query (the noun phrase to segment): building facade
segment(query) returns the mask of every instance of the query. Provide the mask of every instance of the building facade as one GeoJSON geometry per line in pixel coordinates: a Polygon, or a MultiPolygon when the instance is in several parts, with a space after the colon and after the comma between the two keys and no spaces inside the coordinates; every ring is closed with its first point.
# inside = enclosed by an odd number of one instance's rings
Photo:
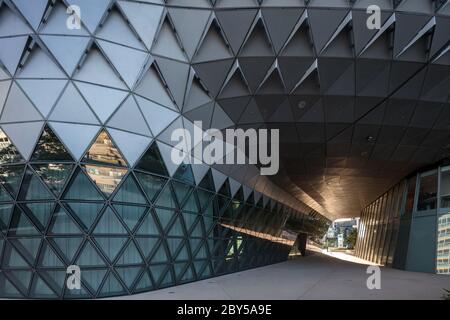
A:
{"type": "Polygon", "coordinates": [[[449,216],[450,168],[447,164],[418,172],[398,184],[367,207],[362,214],[356,252],[357,256],[373,262],[398,268],[414,271],[442,274],[450,274],[450,262],[449,216]]]}

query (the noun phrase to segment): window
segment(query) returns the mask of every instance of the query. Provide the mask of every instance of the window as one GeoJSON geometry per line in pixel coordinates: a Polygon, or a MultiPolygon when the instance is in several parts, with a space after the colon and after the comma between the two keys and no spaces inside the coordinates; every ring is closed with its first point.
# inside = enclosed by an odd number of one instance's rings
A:
{"type": "Polygon", "coordinates": [[[437,175],[435,171],[435,172],[422,174],[420,178],[420,183],[418,200],[417,209],[419,211],[423,211],[436,209],[437,182],[437,175]]]}
{"type": "Polygon", "coordinates": [[[440,191],[440,196],[441,206],[442,208],[446,208],[450,207],[450,167],[445,167],[447,168],[442,168],[441,178],[440,191]]]}

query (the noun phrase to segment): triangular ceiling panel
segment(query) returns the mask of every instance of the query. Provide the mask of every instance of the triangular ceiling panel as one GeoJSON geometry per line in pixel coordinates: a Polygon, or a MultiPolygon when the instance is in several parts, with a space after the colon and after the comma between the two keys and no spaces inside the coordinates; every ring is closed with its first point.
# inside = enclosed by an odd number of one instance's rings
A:
{"type": "Polygon", "coordinates": [[[28,57],[24,63],[24,66],[18,71],[17,78],[40,78],[38,79],[47,78],[66,78],[66,76],[62,70],[58,66],[39,45],[34,45],[28,57]]]}
{"type": "Polygon", "coordinates": [[[62,36],[44,35],[40,37],[49,50],[69,76],[72,75],[87,47],[90,41],[90,37],[72,37],[62,36]]]}
{"type": "Polygon", "coordinates": [[[91,142],[97,133],[100,127],[90,125],[72,124],[54,122],[50,122],[51,126],[53,130],[59,137],[63,143],[64,143],[75,159],[80,159],[91,142]],[[72,139],[75,135],[78,139],[72,139]]]}
{"type": "Polygon", "coordinates": [[[265,21],[275,49],[277,53],[280,51],[297,22],[301,15],[304,10],[296,9],[290,9],[282,8],[278,9],[273,8],[269,9],[262,9],[263,16],[265,21]]]}
{"type": "Polygon", "coordinates": [[[2,48],[0,51],[0,61],[6,68],[10,74],[14,75],[15,73],[23,52],[28,39],[28,36],[21,37],[5,38],[0,39],[0,47],[2,48]]]}
{"type": "Polygon", "coordinates": [[[246,39],[240,51],[239,56],[242,57],[257,57],[274,56],[274,49],[270,41],[270,37],[266,28],[266,26],[261,16],[258,15],[255,21],[252,29],[246,39]]]}
{"type": "Polygon", "coordinates": [[[93,110],[97,115],[102,123],[106,122],[112,114],[124,100],[128,93],[126,91],[122,91],[91,84],[80,82],[76,82],[75,85],[77,86],[81,93],[93,110]]]}
{"type": "MultiPolygon", "coordinates": [[[[185,112],[208,103],[212,101],[211,97],[209,96],[207,92],[201,84],[199,80],[196,76],[192,76],[191,84],[187,86],[187,88],[184,105],[183,110],[185,112]]],[[[195,71],[191,70],[191,74],[195,71]]]]}
{"type": "Polygon", "coordinates": [[[38,112],[30,101],[16,83],[13,83],[10,89],[9,95],[4,107],[1,118],[0,122],[8,122],[29,121],[42,120],[42,115],[38,112]]]}
{"type": "Polygon", "coordinates": [[[152,64],[144,75],[142,79],[136,88],[135,92],[140,95],[176,111],[178,110],[169,94],[166,89],[166,87],[159,74],[155,66],[152,64]]]}
{"type": "Polygon", "coordinates": [[[190,67],[189,64],[187,64],[168,59],[155,57],[157,63],[163,77],[180,110],[183,104],[190,67]]]}
{"type": "Polygon", "coordinates": [[[108,129],[109,132],[116,143],[119,149],[120,149],[130,165],[133,166],[147,148],[151,141],[151,138],[122,131],[113,129],[108,129]]]}
{"type": "Polygon", "coordinates": [[[217,96],[226,78],[233,63],[233,59],[226,59],[222,60],[202,63],[194,65],[193,67],[196,73],[203,82],[211,95],[217,96]]]}
{"type": "Polygon", "coordinates": [[[97,38],[121,44],[138,49],[144,50],[145,48],[143,44],[138,39],[133,31],[128,24],[120,11],[114,6],[108,13],[106,20],[102,21],[102,27],[96,31],[96,36],[97,38]]]}
{"type": "Polygon", "coordinates": [[[67,83],[67,80],[19,80],[18,83],[27,95],[44,117],[48,117],[47,116],[67,83]]]}
{"type": "Polygon", "coordinates": [[[76,5],[84,9],[82,13],[82,21],[86,26],[92,34],[96,30],[102,18],[105,14],[112,0],[98,0],[94,1],[90,0],[66,0],[71,5],[76,5]]]}
{"type": "Polygon", "coordinates": [[[41,22],[44,13],[46,9],[48,4],[48,0],[37,0],[33,1],[25,0],[13,0],[13,2],[25,18],[35,30],[37,30],[41,22]]]}
{"type": "Polygon", "coordinates": [[[116,74],[113,69],[96,46],[93,46],[89,51],[87,56],[84,62],[79,70],[74,74],[74,79],[78,80],[107,86],[122,89],[126,89],[126,86],[124,84],[116,74]]]}
{"type": "Polygon", "coordinates": [[[225,39],[220,31],[220,27],[215,19],[209,24],[209,28],[201,42],[193,60],[196,63],[208,61],[222,60],[232,58],[232,54],[229,48],[225,39]]]}
{"type": "Polygon", "coordinates": [[[133,88],[134,85],[139,75],[143,71],[144,64],[148,57],[148,54],[142,51],[137,50],[129,48],[124,46],[113,44],[109,42],[103,41],[98,41],[99,45],[109,59],[122,77],[129,88],[133,88]]]}
{"type": "Polygon", "coordinates": [[[154,136],[158,135],[180,115],[178,113],[157,104],[151,101],[135,96],[136,99],[147,122],[154,136]]]}
{"type": "Polygon", "coordinates": [[[187,59],[183,50],[176,36],[173,28],[167,17],[166,17],[156,40],[151,51],[153,55],[158,55],[181,61],[187,62],[187,59]]]}
{"type": "Polygon", "coordinates": [[[6,124],[2,125],[2,128],[20,152],[25,159],[29,159],[39,136],[41,132],[43,126],[43,122],[30,122],[28,123],[6,124]]]}
{"type": "Polygon", "coordinates": [[[118,129],[129,131],[134,133],[149,136],[151,136],[150,130],[149,130],[147,125],[142,116],[142,114],[132,95],[130,95],[114,114],[108,122],[106,126],[112,127],[118,129]]]}
{"type": "Polygon", "coordinates": [[[348,12],[344,10],[330,10],[308,9],[308,15],[311,26],[316,52],[321,52],[324,47],[330,39],[341,23],[347,14],[348,12]]]}
{"type": "Polygon", "coordinates": [[[174,23],[176,30],[180,37],[187,54],[190,59],[192,59],[201,37],[208,21],[209,16],[211,15],[210,11],[206,10],[198,10],[179,8],[169,8],[169,13],[174,23]]]}
{"type": "MultiPolygon", "coordinates": [[[[67,7],[61,2],[56,2],[51,8],[50,13],[48,17],[46,17],[45,23],[41,25],[39,32],[41,34],[66,35],[81,36],[85,36],[89,35],[86,29],[82,26],[79,28],[68,29],[67,25],[67,21],[69,16],[67,13],[67,7]]],[[[83,12],[81,9],[81,16],[83,12]]]]}
{"type": "Polygon", "coordinates": [[[8,37],[16,35],[26,35],[32,33],[32,30],[29,28],[24,20],[5,5],[0,7],[0,37],[8,37]]]}
{"type": "Polygon", "coordinates": [[[70,82],[67,86],[64,92],[59,99],[49,118],[50,120],[61,121],[75,122],[79,123],[94,124],[99,124],[98,120],[83,98],[73,84],[70,82]]]}
{"type": "Polygon", "coordinates": [[[164,9],[163,6],[158,6],[150,4],[142,3],[135,3],[127,1],[118,1],[119,6],[122,10],[139,36],[142,40],[147,48],[150,49],[153,43],[156,32],[157,32],[161,17],[164,9]]]}
{"type": "Polygon", "coordinates": [[[238,53],[257,12],[257,10],[253,9],[247,9],[245,10],[221,10],[216,13],[218,19],[221,25],[234,52],[234,53],[238,53]]]}

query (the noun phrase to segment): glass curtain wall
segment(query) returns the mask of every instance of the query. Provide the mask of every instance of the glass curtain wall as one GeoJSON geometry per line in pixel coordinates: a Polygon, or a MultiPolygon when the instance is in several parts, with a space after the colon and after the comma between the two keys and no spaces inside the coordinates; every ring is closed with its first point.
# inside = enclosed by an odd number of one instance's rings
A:
{"type": "Polygon", "coordinates": [[[356,252],[358,257],[380,264],[413,271],[434,272],[440,274],[450,274],[450,166],[444,166],[433,170],[419,173],[399,183],[364,209],[361,216],[356,252]]]}

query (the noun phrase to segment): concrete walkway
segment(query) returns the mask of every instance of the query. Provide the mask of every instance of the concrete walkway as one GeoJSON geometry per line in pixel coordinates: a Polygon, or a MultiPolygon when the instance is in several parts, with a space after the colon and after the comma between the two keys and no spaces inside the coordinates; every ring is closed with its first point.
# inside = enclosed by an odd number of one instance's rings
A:
{"type": "Polygon", "coordinates": [[[441,299],[444,288],[450,289],[450,276],[410,272],[388,268],[381,268],[381,290],[367,290],[366,282],[369,275],[366,272],[367,266],[342,260],[316,252],[309,252],[310,256],[295,258],[286,262],[214,278],[165,289],[137,295],[118,298],[122,299],[181,299],[185,300],[210,299],[240,300],[245,299],[285,299],[289,300],[328,299],[441,299]]]}

